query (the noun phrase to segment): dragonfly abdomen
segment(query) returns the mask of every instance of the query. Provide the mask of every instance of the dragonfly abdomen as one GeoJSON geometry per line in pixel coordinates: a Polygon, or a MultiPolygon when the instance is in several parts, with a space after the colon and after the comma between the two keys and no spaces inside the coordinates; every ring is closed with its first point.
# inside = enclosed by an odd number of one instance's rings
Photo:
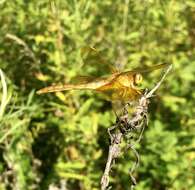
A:
{"type": "Polygon", "coordinates": [[[63,91],[72,89],[71,86],[72,85],[52,85],[54,86],[49,86],[41,89],[37,91],[37,94],[40,94],[54,92],[63,91]]]}

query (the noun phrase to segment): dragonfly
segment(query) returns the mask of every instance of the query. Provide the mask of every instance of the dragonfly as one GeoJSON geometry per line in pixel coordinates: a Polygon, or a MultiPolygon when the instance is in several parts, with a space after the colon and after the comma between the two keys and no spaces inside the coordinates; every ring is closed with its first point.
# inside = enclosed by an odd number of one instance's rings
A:
{"type": "Polygon", "coordinates": [[[127,102],[131,102],[135,101],[139,99],[143,93],[143,89],[139,88],[143,81],[143,74],[149,72],[167,67],[171,64],[167,63],[163,63],[161,64],[155,65],[151,67],[142,68],[138,68],[128,71],[117,71],[107,76],[99,77],[95,78],[86,76],[80,77],[80,81],[75,84],[69,83],[68,84],[54,85],[43,88],[37,91],[37,94],[42,94],[54,92],[73,90],[90,90],[103,93],[107,95],[107,99],[111,101],[112,102],[116,101],[127,102]]]}

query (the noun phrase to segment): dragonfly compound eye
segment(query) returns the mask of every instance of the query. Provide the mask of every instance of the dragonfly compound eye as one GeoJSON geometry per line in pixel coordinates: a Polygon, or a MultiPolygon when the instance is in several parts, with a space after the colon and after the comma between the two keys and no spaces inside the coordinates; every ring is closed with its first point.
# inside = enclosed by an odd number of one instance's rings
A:
{"type": "Polygon", "coordinates": [[[134,84],[136,85],[140,85],[142,82],[143,78],[141,74],[135,74],[134,77],[134,84]]]}

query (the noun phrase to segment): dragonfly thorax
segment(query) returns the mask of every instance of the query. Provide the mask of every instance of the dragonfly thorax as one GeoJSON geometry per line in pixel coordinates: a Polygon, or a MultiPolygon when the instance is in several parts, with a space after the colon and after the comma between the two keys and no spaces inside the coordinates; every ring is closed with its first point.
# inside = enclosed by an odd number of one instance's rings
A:
{"type": "Polygon", "coordinates": [[[124,75],[120,75],[117,80],[121,85],[125,87],[129,87],[133,86],[134,81],[133,80],[133,76],[124,75]]]}

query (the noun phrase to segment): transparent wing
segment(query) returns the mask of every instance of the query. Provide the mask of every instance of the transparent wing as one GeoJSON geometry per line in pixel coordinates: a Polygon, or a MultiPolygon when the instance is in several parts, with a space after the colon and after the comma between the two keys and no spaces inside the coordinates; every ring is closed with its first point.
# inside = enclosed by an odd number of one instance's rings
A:
{"type": "Polygon", "coordinates": [[[71,83],[76,84],[85,84],[91,82],[95,80],[97,80],[97,78],[96,77],[88,76],[77,76],[71,79],[71,83]]]}
{"type": "Polygon", "coordinates": [[[89,69],[89,66],[92,66],[97,72],[101,72],[110,74],[119,72],[119,71],[115,66],[114,68],[114,64],[109,61],[108,59],[104,58],[103,54],[95,48],[93,47],[87,46],[85,46],[81,48],[81,56],[83,59],[84,64],[83,65],[84,68],[89,69]]]}
{"type": "Polygon", "coordinates": [[[113,92],[112,96],[112,100],[121,100],[122,98],[122,101],[127,102],[132,102],[138,100],[138,99],[141,95],[142,94],[140,90],[131,88],[122,88],[120,89],[121,88],[117,89],[113,92]]]}
{"type": "Polygon", "coordinates": [[[124,74],[129,73],[145,73],[160,69],[162,69],[169,66],[170,65],[172,64],[168,63],[162,63],[164,64],[160,64],[152,66],[152,67],[138,68],[132,69],[134,70],[124,72],[124,74]]]}
{"type": "Polygon", "coordinates": [[[118,101],[126,102],[130,102],[135,101],[141,96],[142,92],[141,90],[128,87],[129,88],[125,87],[121,86],[122,87],[117,86],[119,87],[113,86],[113,85],[111,82],[110,84],[102,86],[102,87],[96,90],[106,95],[106,99],[113,102],[118,101]]]}

